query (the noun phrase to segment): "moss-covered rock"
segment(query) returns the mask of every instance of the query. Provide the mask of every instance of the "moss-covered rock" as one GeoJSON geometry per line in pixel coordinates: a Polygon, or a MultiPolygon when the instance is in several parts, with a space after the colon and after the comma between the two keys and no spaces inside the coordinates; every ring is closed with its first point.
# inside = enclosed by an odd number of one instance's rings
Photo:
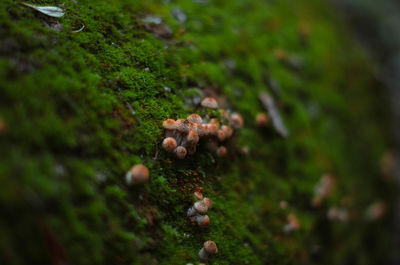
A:
{"type": "Polygon", "coordinates": [[[366,222],[363,214],[369,204],[378,200],[390,201],[391,190],[380,169],[381,157],[389,146],[381,85],[374,79],[373,64],[323,2],[318,0],[282,1],[235,0],[227,1],[127,1],[36,1],[31,4],[61,6],[67,13],[60,19],[47,17],[12,0],[0,1],[0,172],[2,216],[0,220],[0,257],[7,264],[173,264],[198,263],[197,254],[206,239],[217,242],[219,253],[210,259],[210,264],[375,264],[384,257],[389,237],[386,221],[366,222]],[[204,95],[215,95],[224,108],[241,113],[244,118],[244,127],[228,142],[228,158],[218,158],[201,146],[195,155],[178,161],[160,149],[163,136],[162,121],[167,118],[185,118],[189,113],[201,111],[195,102],[204,95]],[[271,127],[258,129],[254,122],[257,113],[266,111],[258,98],[262,91],[274,97],[290,136],[284,139],[271,127]],[[192,193],[199,188],[215,203],[208,213],[212,223],[206,228],[192,226],[186,217],[186,210],[193,204],[192,193]],[[333,194],[317,208],[311,206],[315,185],[324,173],[332,174],[336,183],[333,194]],[[144,163],[150,169],[150,180],[146,185],[127,187],[123,175],[132,165],[144,163]],[[346,207],[350,216],[346,222],[336,222],[326,219],[329,207],[346,207]],[[284,233],[283,228],[289,213],[297,215],[301,226],[299,231],[284,233]],[[289,203],[285,210],[280,207],[281,200],[289,203]]]}

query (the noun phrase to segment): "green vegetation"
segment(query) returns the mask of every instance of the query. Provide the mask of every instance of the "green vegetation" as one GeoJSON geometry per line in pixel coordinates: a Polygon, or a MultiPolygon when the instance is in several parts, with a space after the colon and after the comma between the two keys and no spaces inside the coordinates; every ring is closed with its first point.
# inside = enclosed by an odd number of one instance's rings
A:
{"type": "MultiPolygon", "coordinates": [[[[210,260],[209,264],[375,264],[383,258],[390,238],[386,219],[373,223],[364,222],[363,213],[368,204],[381,199],[389,202],[392,192],[383,180],[380,166],[381,158],[387,148],[386,117],[380,84],[374,79],[372,63],[325,4],[317,0],[289,1],[261,1],[257,0],[173,1],[80,0],[63,2],[65,16],[59,19],[46,17],[11,0],[0,1],[0,118],[7,125],[0,135],[0,204],[3,210],[0,222],[0,258],[10,264],[198,264],[197,254],[205,240],[214,240],[220,251],[210,260]],[[228,145],[228,158],[219,159],[201,147],[195,155],[179,162],[159,148],[163,138],[162,121],[167,118],[182,118],[199,109],[190,100],[210,93],[215,94],[225,108],[240,112],[246,124],[228,145]],[[259,92],[267,92],[274,96],[291,135],[285,140],[271,128],[259,129],[254,126],[255,114],[265,111],[258,98],[259,92]],[[215,206],[209,213],[211,224],[206,228],[193,227],[186,218],[186,210],[192,203],[192,194],[196,187],[204,187],[204,195],[212,199],[215,206]],[[311,206],[315,185],[325,172],[336,178],[336,187],[332,195],[318,209],[311,206]],[[144,186],[126,187],[123,175],[132,165],[144,163],[150,169],[150,181],[144,186]],[[351,218],[346,222],[329,222],[326,215],[328,208],[340,205],[346,197],[351,218]],[[156,37],[143,19],[148,14],[161,18],[173,30],[170,37],[165,30],[156,37]],[[289,213],[294,213],[300,220],[301,230],[287,234],[282,231],[289,213]],[[179,8],[188,18],[181,24],[172,15],[179,8]],[[288,209],[281,209],[278,203],[283,200],[288,202],[288,209]],[[248,156],[240,152],[246,145],[250,150],[248,156]],[[279,86],[269,84],[275,80],[279,86]]],[[[62,1],[35,1],[31,4],[61,6],[62,1]]]]}

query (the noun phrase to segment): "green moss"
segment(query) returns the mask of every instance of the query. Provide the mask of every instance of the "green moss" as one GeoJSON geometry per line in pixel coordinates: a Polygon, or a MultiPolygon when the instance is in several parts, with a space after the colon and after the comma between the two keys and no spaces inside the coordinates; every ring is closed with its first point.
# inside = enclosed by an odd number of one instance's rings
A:
{"type": "MultiPolygon", "coordinates": [[[[330,9],[319,0],[287,1],[210,1],[203,4],[184,0],[167,3],[156,1],[80,1],[63,3],[67,14],[59,20],[45,17],[11,0],[0,2],[0,88],[0,117],[9,128],[0,138],[0,177],[2,185],[0,200],[6,218],[0,220],[1,256],[8,264],[40,263],[47,264],[63,261],[73,264],[183,264],[197,262],[197,254],[205,240],[215,240],[220,250],[209,264],[375,264],[384,257],[387,246],[378,242],[388,242],[387,220],[371,224],[363,222],[362,213],[368,204],[378,199],[390,200],[391,190],[382,179],[379,162],[388,145],[382,95],[373,76],[373,65],[358,45],[351,40],[346,29],[332,14],[330,9]],[[218,159],[201,147],[196,154],[182,161],[176,161],[160,149],[162,138],[162,120],[166,118],[183,118],[197,108],[189,100],[202,95],[212,90],[226,102],[226,107],[243,115],[246,125],[228,144],[229,158],[218,159]],[[261,91],[275,95],[282,117],[290,132],[289,139],[282,139],[272,128],[260,130],[254,126],[255,115],[264,110],[257,97],[261,91]],[[212,198],[215,206],[209,213],[211,224],[206,229],[193,226],[185,219],[186,210],[192,203],[192,193],[198,186],[203,187],[205,196],[212,198]],[[338,183],[334,194],[317,210],[310,206],[315,184],[325,172],[333,173],[338,183]],[[142,163],[149,167],[152,177],[147,185],[129,188],[124,184],[124,173],[135,163],[142,163]],[[171,39],[161,39],[146,31],[140,18],[147,14],[159,15],[173,31],[171,39]],[[353,197],[352,219],[346,223],[327,222],[326,212],[329,207],[339,205],[342,197],[353,197]],[[286,235],[282,230],[290,211],[298,216],[303,229],[286,235]],[[178,6],[187,16],[187,21],[180,26],[171,13],[178,6]],[[278,60],[274,55],[274,49],[284,49],[291,56],[289,61],[278,60]],[[289,201],[289,209],[281,210],[278,203],[283,200],[289,201]],[[310,28],[310,36],[300,35],[301,26],[310,28]],[[60,22],[61,32],[45,27],[60,22]],[[277,92],[269,84],[272,78],[280,84],[277,92]],[[245,145],[251,152],[246,157],[240,151],[245,145]],[[83,25],[84,31],[72,33],[83,25]]],[[[57,5],[58,1],[32,1],[32,3],[57,5]]]]}

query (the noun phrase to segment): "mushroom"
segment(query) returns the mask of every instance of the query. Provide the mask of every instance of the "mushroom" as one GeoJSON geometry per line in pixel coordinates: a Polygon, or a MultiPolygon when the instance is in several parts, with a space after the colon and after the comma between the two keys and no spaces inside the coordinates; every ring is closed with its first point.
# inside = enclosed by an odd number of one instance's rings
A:
{"type": "Polygon", "coordinates": [[[220,146],[216,151],[217,156],[219,157],[223,157],[227,154],[227,150],[225,146],[220,146]]]}
{"type": "Polygon", "coordinates": [[[232,130],[229,126],[223,125],[222,127],[221,125],[221,130],[224,131],[224,132],[226,136],[226,138],[228,138],[232,136],[232,130]]]}
{"type": "Polygon", "coordinates": [[[164,139],[162,145],[165,150],[170,153],[171,153],[176,149],[177,145],[177,143],[175,139],[171,137],[168,137],[164,139]]]}
{"type": "Polygon", "coordinates": [[[210,223],[210,219],[208,215],[196,215],[189,218],[192,222],[196,222],[199,226],[204,227],[208,226],[210,223]]]}
{"type": "Polygon", "coordinates": [[[128,185],[137,184],[141,184],[146,183],[149,177],[149,171],[146,166],[142,165],[143,164],[139,164],[134,166],[126,173],[125,180],[128,185]]]}
{"type": "Polygon", "coordinates": [[[210,123],[206,125],[209,130],[209,133],[212,135],[217,135],[218,131],[218,127],[217,125],[213,123],[210,123]]]}
{"type": "Polygon", "coordinates": [[[177,128],[177,123],[172,119],[167,119],[163,121],[163,127],[165,128],[166,132],[166,136],[169,137],[173,137],[175,135],[175,131],[177,128]]]}
{"type": "Polygon", "coordinates": [[[241,115],[237,113],[233,113],[231,116],[230,123],[232,127],[236,129],[240,129],[243,125],[243,119],[241,115]]]}
{"type": "Polygon", "coordinates": [[[196,114],[190,114],[187,118],[187,120],[195,123],[200,124],[202,123],[202,119],[200,115],[196,114]]]}
{"type": "Polygon", "coordinates": [[[207,97],[203,99],[201,103],[201,106],[208,108],[215,109],[218,107],[217,101],[215,99],[210,97],[207,97]]]}
{"type": "Polygon", "coordinates": [[[226,139],[226,136],[224,131],[222,130],[218,130],[217,135],[218,140],[222,142],[223,141],[226,139]]]}
{"type": "Polygon", "coordinates": [[[267,126],[269,122],[269,118],[268,118],[267,114],[263,113],[258,113],[256,116],[256,126],[261,127],[265,127],[267,126]]]}
{"type": "Polygon", "coordinates": [[[194,203],[194,205],[190,208],[188,209],[187,214],[188,217],[194,216],[198,214],[203,215],[208,211],[208,207],[206,203],[202,201],[201,201],[194,203]]]}
{"type": "Polygon", "coordinates": [[[186,156],[187,152],[186,148],[182,146],[178,146],[174,151],[178,159],[184,159],[186,156]]]}
{"type": "Polygon", "coordinates": [[[177,130],[180,132],[185,133],[189,133],[190,129],[190,122],[187,120],[179,119],[181,120],[177,120],[177,130]]]}
{"type": "Polygon", "coordinates": [[[193,193],[193,195],[196,200],[202,200],[203,198],[203,194],[201,192],[197,191],[193,193]]]}
{"type": "Polygon", "coordinates": [[[196,128],[197,134],[198,132],[199,137],[201,137],[205,136],[209,134],[209,129],[207,125],[205,124],[197,124],[196,128]]]}
{"type": "Polygon", "coordinates": [[[195,131],[191,130],[187,136],[186,139],[189,144],[197,145],[195,144],[197,144],[199,140],[199,136],[198,135],[195,131]]]}
{"type": "Polygon", "coordinates": [[[289,214],[287,218],[288,222],[284,227],[284,231],[287,233],[294,231],[296,231],[300,229],[300,223],[297,217],[293,214],[289,214]]]}
{"type": "Polygon", "coordinates": [[[212,201],[210,200],[212,199],[210,199],[206,197],[202,199],[202,202],[206,204],[208,209],[212,209],[213,205],[212,201]]]}
{"type": "Polygon", "coordinates": [[[209,257],[210,256],[215,254],[219,251],[218,250],[216,243],[213,241],[206,241],[203,246],[203,248],[201,248],[198,255],[199,255],[199,259],[203,261],[207,261],[209,257]]]}

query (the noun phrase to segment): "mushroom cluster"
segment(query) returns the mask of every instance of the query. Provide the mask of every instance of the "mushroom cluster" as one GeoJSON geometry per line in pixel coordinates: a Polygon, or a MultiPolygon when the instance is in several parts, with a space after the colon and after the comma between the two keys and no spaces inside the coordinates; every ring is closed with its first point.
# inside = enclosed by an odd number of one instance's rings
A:
{"type": "Polygon", "coordinates": [[[211,199],[204,197],[203,196],[200,192],[196,192],[195,191],[194,196],[197,201],[193,205],[193,206],[189,208],[187,212],[187,216],[191,222],[196,223],[201,227],[205,227],[209,225],[210,221],[210,219],[208,215],[206,215],[207,211],[212,208],[213,205],[211,199]]]}
{"type": "MultiPolygon", "coordinates": [[[[195,153],[199,142],[201,138],[205,139],[206,145],[209,150],[217,154],[218,157],[222,157],[227,154],[227,150],[225,146],[218,145],[232,136],[233,132],[231,125],[234,129],[240,129],[243,125],[243,119],[240,114],[236,113],[228,114],[225,110],[221,110],[222,117],[228,120],[231,126],[222,124],[220,120],[215,117],[212,117],[208,114],[203,118],[199,115],[195,113],[189,115],[186,120],[182,119],[175,120],[171,119],[164,120],[163,125],[165,132],[165,137],[162,143],[163,148],[169,153],[173,153],[178,159],[184,159],[187,155],[191,155],[195,153]]],[[[219,107],[215,99],[207,97],[201,102],[201,106],[210,109],[215,109],[219,107]]]]}

